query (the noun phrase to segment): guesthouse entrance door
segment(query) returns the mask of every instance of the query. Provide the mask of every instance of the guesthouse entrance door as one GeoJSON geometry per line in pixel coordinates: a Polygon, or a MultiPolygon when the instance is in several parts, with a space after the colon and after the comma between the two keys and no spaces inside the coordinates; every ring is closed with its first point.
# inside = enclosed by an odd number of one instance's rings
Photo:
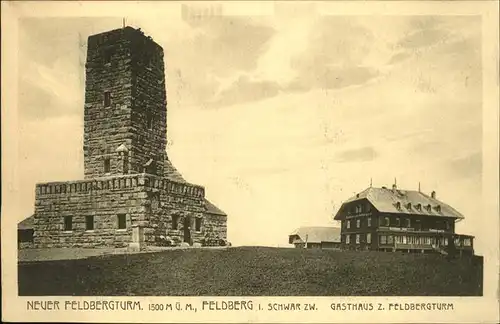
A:
{"type": "Polygon", "coordinates": [[[186,242],[191,245],[191,218],[189,217],[185,217],[184,220],[184,242],[186,242]]]}

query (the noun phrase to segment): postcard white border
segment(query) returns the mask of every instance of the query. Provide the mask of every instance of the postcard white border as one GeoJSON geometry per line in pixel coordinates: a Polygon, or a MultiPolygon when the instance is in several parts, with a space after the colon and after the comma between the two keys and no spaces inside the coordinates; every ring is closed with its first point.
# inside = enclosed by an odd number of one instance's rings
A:
{"type": "MultiPolygon", "coordinates": [[[[483,194],[481,222],[490,247],[484,254],[484,297],[381,297],[377,298],[351,297],[213,297],[41,297],[17,297],[17,269],[16,218],[10,213],[19,201],[17,194],[17,93],[17,57],[17,19],[23,16],[56,17],[109,16],[111,12],[116,17],[144,15],[161,19],[161,14],[167,6],[171,14],[181,3],[130,2],[2,2],[2,204],[2,316],[4,321],[105,322],[266,322],[312,323],[395,322],[405,323],[410,322],[432,323],[441,322],[497,322],[499,318],[498,304],[499,284],[499,172],[499,116],[498,15],[498,3],[494,1],[406,2],[366,2],[353,1],[318,3],[324,14],[343,15],[423,15],[427,14],[456,15],[481,15],[483,28],[483,194]],[[178,312],[139,311],[127,312],[105,311],[27,311],[26,300],[57,300],[61,302],[68,300],[87,301],[104,299],[140,301],[145,307],[151,302],[166,304],[187,303],[199,305],[202,300],[248,300],[265,305],[270,302],[300,302],[315,303],[320,310],[309,312],[284,312],[252,311],[178,312]],[[332,311],[329,306],[332,302],[388,304],[393,303],[453,303],[454,311],[332,311]]],[[[226,12],[237,15],[259,14],[273,15],[273,2],[221,2],[226,12]]]]}

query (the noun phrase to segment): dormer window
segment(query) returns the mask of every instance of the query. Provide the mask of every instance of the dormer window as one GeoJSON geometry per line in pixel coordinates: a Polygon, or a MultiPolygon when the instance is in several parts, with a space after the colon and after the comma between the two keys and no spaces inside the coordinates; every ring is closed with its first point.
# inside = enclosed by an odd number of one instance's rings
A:
{"type": "Polygon", "coordinates": [[[407,209],[410,210],[411,210],[411,203],[408,203],[406,206],[407,209]]]}
{"type": "Polygon", "coordinates": [[[421,211],[421,204],[420,203],[416,205],[416,210],[421,211]]]}
{"type": "Polygon", "coordinates": [[[396,208],[399,210],[401,210],[401,203],[399,202],[396,203],[396,208]]]}
{"type": "Polygon", "coordinates": [[[431,212],[432,207],[431,206],[429,203],[426,207],[427,211],[430,212],[431,212]]]}
{"type": "Polygon", "coordinates": [[[438,204],[435,208],[437,212],[441,212],[441,206],[439,205],[438,204]]]}

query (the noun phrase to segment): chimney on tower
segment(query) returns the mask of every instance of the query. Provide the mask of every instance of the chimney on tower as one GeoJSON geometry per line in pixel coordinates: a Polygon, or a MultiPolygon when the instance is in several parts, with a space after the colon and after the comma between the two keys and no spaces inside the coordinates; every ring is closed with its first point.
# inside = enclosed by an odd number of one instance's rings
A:
{"type": "Polygon", "coordinates": [[[392,184],[392,189],[395,190],[397,189],[397,182],[395,177],[394,181],[395,179],[393,186],[392,184]]]}
{"type": "Polygon", "coordinates": [[[432,191],[431,196],[431,198],[436,199],[436,191],[432,191]]]}

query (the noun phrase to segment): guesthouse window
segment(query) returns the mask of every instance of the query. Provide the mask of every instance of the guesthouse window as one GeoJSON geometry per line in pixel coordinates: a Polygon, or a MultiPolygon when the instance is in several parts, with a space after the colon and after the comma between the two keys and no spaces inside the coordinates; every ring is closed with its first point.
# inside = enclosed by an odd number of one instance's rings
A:
{"type": "Polygon", "coordinates": [[[118,214],[117,217],[118,229],[126,229],[126,215],[124,214],[118,214]]]}
{"type": "Polygon", "coordinates": [[[360,234],[356,234],[356,244],[360,244],[360,234]]]}
{"type": "Polygon", "coordinates": [[[356,223],[356,227],[359,228],[360,228],[361,224],[361,220],[359,219],[357,219],[356,223]]]}
{"type": "Polygon", "coordinates": [[[389,217],[385,217],[385,226],[390,226],[390,218],[389,217]]]}
{"type": "Polygon", "coordinates": [[[406,220],[406,226],[407,228],[411,227],[411,221],[408,217],[406,220]]]}
{"type": "Polygon", "coordinates": [[[350,235],[346,235],[346,244],[350,244],[350,235]]]}
{"type": "Polygon", "coordinates": [[[73,227],[72,223],[72,216],[65,216],[64,219],[64,230],[67,231],[72,231],[73,227]]]}
{"type": "Polygon", "coordinates": [[[352,221],[349,221],[351,220],[347,221],[347,229],[350,229],[350,222],[352,221]]]}
{"type": "Polygon", "coordinates": [[[371,227],[371,217],[368,217],[367,220],[367,226],[370,227],[371,227]]]}
{"type": "Polygon", "coordinates": [[[387,244],[387,239],[386,235],[381,235],[380,238],[380,244],[387,244]]]}
{"type": "Polygon", "coordinates": [[[463,245],[466,246],[471,246],[471,239],[469,238],[465,238],[463,241],[463,245]]]}
{"type": "Polygon", "coordinates": [[[367,233],[366,236],[366,242],[370,244],[371,242],[371,233],[367,233]]]}
{"type": "Polygon", "coordinates": [[[94,216],[90,215],[85,217],[86,223],[85,221],[87,231],[94,230],[94,216]]]}

